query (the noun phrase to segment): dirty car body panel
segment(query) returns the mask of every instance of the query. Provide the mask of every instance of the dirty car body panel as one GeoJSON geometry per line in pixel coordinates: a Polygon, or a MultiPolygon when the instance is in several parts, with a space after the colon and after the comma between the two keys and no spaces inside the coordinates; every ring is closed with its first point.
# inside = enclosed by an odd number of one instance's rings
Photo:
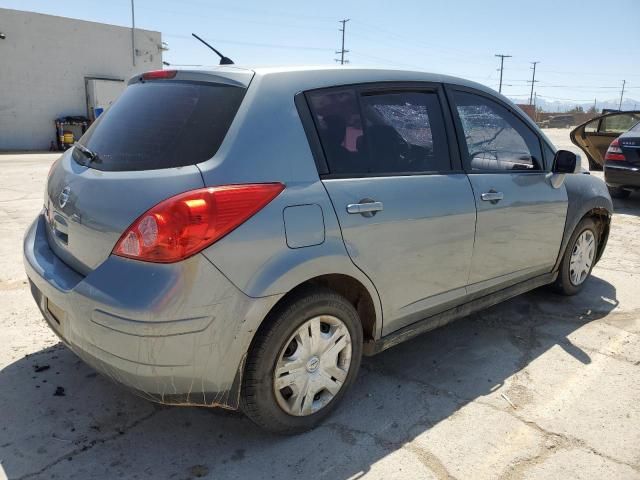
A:
{"type": "MultiPolygon", "coordinates": [[[[371,353],[500,300],[554,280],[558,263],[572,230],[584,215],[595,209],[608,219],[613,207],[603,182],[587,175],[560,175],[552,172],[553,147],[531,121],[507,99],[476,83],[440,75],[390,70],[309,68],[249,69],[221,67],[208,72],[183,71],[156,80],[134,77],[127,89],[130,100],[118,100],[76,148],[66,152],[51,169],[43,209],[24,236],[24,262],[34,296],[47,322],[67,346],[93,367],[149,399],[165,403],[238,408],[245,362],[257,332],[269,322],[276,306],[302,285],[313,285],[316,280],[346,279],[365,330],[365,353],[371,353]],[[373,172],[359,175],[333,174],[327,167],[326,145],[320,135],[313,105],[302,93],[355,85],[359,100],[370,104],[351,131],[372,129],[385,135],[403,96],[416,101],[414,123],[423,121],[426,110],[432,128],[439,122],[445,139],[439,144],[420,129],[416,159],[439,157],[443,161],[441,171],[373,172]],[[181,193],[246,185],[281,184],[283,190],[218,239],[176,262],[145,261],[114,253],[128,237],[125,232],[146,212],[181,193]],[[461,145],[460,123],[445,90],[454,86],[493,98],[533,132],[541,148],[538,171],[474,172],[467,169],[466,147],[461,145]],[[140,100],[134,95],[165,95],[174,115],[153,132],[136,131],[144,141],[131,142],[116,120],[140,100]],[[205,128],[217,129],[217,142],[208,149],[194,150],[187,132],[199,132],[198,105],[221,105],[205,128]],[[482,195],[493,190],[503,193],[502,203],[485,202],[482,195]],[[175,134],[182,150],[174,152],[164,136],[175,134]],[[371,200],[379,203],[375,214],[367,209],[371,200]],[[81,152],[82,144],[101,157],[81,152]]],[[[144,102],[140,115],[162,114],[144,102]]],[[[416,160],[404,149],[400,158],[416,160]]],[[[355,136],[348,147],[356,150],[355,136]]]]}

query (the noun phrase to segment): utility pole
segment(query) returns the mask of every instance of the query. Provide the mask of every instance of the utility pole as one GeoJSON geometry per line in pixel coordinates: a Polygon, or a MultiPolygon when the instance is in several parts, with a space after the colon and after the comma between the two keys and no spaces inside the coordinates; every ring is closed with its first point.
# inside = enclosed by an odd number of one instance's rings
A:
{"type": "Polygon", "coordinates": [[[134,0],[131,0],[131,17],[132,21],[131,36],[132,50],[132,54],[133,66],[136,66],[136,58],[135,37],[135,17],[134,4],[134,0]]]}
{"type": "Polygon", "coordinates": [[[500,78],[499,89],[499,93],[501,93],[502,84],[503,76],[504,58],[511,58],[512,56],[510,55],[498,54],[493,55],[496,57],[500,57],[501,61],[500,68],[500,78]]]}
{"type": "Polygon", "coordinates": [[[620,97],[619,110],[621,110],[623,99],[624,92],[626,81],[627,80],[623,80],[621,95],[620,97]]]}
{"type": "Polygon", "coordinates": [[[533,74],[531,82],[531,91],[529,104],[532,104],[532,101],[534,89],[534,85],[536,82],[535,78],[536,66],[536,65],[541,62],[537,61],[533,61],[535,62],[530,62],[532,65],[533,74]]]}
{"type": "Polygon", "coordinates": [[[334,53],[339,54],[340,54],[340,59],[335,59],[336,62],[340,62],[341,66],[345,64],[350,62],[344,58],[345,53],[349,53],[349,50],[345,50],[345,37],[346,23],[351,20],[349,19],[344,19],[339,21],[339,23],[342,23],[342,28],[338,30],[343,33],[342,34],[342,43],[341,50],[334,53]]]}
{"type": "Polygon", "coordinates": [[[537,105],[537,92],[535,92],[534,95],[533,99],[534,115],[534,121],[537,122],[538,118],[538,113],[536,103],[537,105]]]}

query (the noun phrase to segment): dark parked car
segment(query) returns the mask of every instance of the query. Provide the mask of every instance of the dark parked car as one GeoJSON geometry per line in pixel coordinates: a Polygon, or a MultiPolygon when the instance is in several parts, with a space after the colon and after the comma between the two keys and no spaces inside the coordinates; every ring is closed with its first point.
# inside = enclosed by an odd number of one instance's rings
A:
{"type": "Polygon", "coordinates": [[[611,142],[611,143],[605,155],[605,180],[609,189],[611,196],[615,198],[625,198],[629,196],[632,190],[640,190],[640,122],[611,142]]]}

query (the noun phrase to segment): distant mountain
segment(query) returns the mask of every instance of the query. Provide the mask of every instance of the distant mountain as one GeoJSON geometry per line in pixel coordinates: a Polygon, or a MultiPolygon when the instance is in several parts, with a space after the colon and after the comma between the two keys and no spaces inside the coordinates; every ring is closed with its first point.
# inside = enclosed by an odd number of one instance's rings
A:
{"type": "MultiPolygon", "coordinates": [[[[538,97],[536,102],[536,106],[546,112],[565,112],[574,108],[577,106],[581,106],[586,111],[593,106],[593,102],[589,103],[582,103],[559,101],[549,101],[542,98],[538,97]]],[[[605,108],[612,109],[618,109],[619,103],[619,99],[609,99],[611,100],[598,101],[596,107],[599,113],[605,108]]],[[[636,100],[631,98],[624,98],[622,105],[622,110],[640,110],[640,100],[636,100]]],[[[511,100],[515,103],[521,103],[522,99],[516,99],[512,98],[511,100]]]]}

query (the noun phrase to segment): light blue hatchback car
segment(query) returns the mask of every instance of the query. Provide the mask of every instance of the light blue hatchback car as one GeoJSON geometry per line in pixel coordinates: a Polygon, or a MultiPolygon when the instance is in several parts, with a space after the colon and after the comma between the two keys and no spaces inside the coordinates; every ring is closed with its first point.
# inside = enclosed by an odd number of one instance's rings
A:
{"type": "Polygon", "coordinates": [[[239,408],[260,425],[275,432],[294,433],[313,427],[335,408],[358,372],[362,355],[370,355],[477,310],[548,283],[564,294],[577,294],[602,254],[608,237],[612,204],[604,182],[587,174],[576,174],[576,155],[557,150],[527,116],[504,97],[483,86],[457,78],[417,72],[352,68],[246,69],[226,66],[207,71],[152,71],[133,78],[120,98],[50,170],[44,208],[24,238],[24,259],[33,294],[47,322],[66,345],[95,369],[151,400],[168,404],[239,408]]]}

